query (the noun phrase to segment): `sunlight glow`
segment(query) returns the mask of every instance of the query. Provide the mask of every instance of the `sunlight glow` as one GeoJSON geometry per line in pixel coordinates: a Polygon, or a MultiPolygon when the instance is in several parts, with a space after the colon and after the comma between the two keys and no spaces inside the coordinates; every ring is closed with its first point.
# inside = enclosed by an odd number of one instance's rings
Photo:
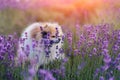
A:
{"type": "Polygon", "coordinates": [[[81,7],[85,9],[89,9],[93,8],[97,7],[96,8],[102,5],[102,0],[78,0],[74,2],[73,5],[77,7],[81,7]]]}
{"type": "Polygon", "coordinates": [[[37,8],[42,7],[51,8],[51,7],[55,9],[60,9],[67,10],[65,9],[70,10],[72,10],[78,8],[89,10],[95,8],[93,9],[101,7],[103,4],[103,0],[15,0],[18,2],[24,2],[22,3],[26,2],[28,6],[29,5],[35,7],[39,7],[37,8]],[[28,1],[29,3],[30,4],[27,3],[28,1]]]}

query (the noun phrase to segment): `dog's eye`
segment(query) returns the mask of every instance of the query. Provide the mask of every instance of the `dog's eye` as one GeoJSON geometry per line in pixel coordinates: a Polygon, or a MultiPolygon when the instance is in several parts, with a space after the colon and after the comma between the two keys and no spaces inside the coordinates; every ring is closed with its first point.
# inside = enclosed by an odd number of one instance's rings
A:
{"type": "Polygon", "coordinates": [[[42,33],[42,37],[45,38],[46,38],[48,33],[44,31],[42,33]]]}
{"type": "Polygon", "coordinates": [[[53,38],[55,38],[55,36],[50,36],[53,38]]]}

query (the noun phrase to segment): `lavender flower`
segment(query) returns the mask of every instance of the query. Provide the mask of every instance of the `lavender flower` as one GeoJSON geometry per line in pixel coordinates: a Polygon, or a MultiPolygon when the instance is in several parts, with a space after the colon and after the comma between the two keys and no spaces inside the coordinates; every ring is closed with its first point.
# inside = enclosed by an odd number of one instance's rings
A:
{"type": "Polygon", "coordinates": [[[110,77],[109,80],[115,80],[114,77],[110,77]]]}
{"type": "MultiPolygon", "coordinates": [[[[111,29],[111,26],[107,24],[101,24],[96,26],[90,25],[85,25],[85,26],[81,28],[77,24],[76,28],[77,28],[76,34],[78,35],[74,35],[71,31],[67,32],[66,33],[65,41],[66,40],[65,44],[65,48],[64,49],[60,48],[60,50],[58,46],[54,47],[61,53],[72,54],[62,60],[60,66],[58,64],[54,64],[54,62],[51,64],[58,65],[56,66],[51,68],[51,65],[50,67],[48,63],[47,69],[43,69],[45,68],[39,70],[39,76],[44,80],[53,80],[68,79],[66,78],[71,79],[71,76],[73,77],[72,79],[77,79],[82,78],[82,72],[86,72],[92,71],[88,74],[87,72],[86,74],[86,75],[93,74],[94,80],[112,80],[119,79],[119,76],[116,76],[117,72],[119,73],[120,69],[120,31],[118,30],[111,29]],[[78,28],[82,29],[77,31],[78,28]],[[72,72],[75,72],[75,75],[74,73],[72,72]],[[76,75],[77,72],[78,75],[76,75]],[[90,54],[90,58],[89,56],[90,54]],[[92,70],[91,68],[92,66],[92,70]]],[[[8,69],[8,67],[12,67],[13,65],[14,58],[16,54],[17,42],[13,36],[5,36],[1,35],[0,38],[0,64],[6,66],[5,68],[8,69]]],[[[38,42],[34,40],[32,42],[32,46],[30,46],[34,48],[38,47],[38,44],[43,44],[45,45],[44,48],[46,56],[49,57],[50,50],[49,49],[50,45],[54,42],[51,42],[49,39],[49,33],[47,37],[40,42],[38,42]]],[[[36,65],[36,64],[39,59],[40,58],[36,55],[33,60],[31,60],[29,64],[32,65],[29,67],[36,65]]],[[[19,53],[19,60],[21,64],[23,60],[27,58],[27,56],[22,53],[19,53]]],[[[32,67],[31,69],[30,67],[28,71],[32,77],[35,73],[35,69],[32,67]]],[[[30,48],[29,44],[22,50],[26,50],[26,53],[28,56],[30,48]]],[[[20,39],[20,43],[24,45],[24,43],[25,39],[20,39]]],[[[8,74],[8,78],[12,73],[8,71],[7,76],[8,74]]],[[[84,79],[87,79],[87,77],[84,77],[84,79]]],[[[28,36],[26,32],[26,37],[28,36]]],[[[92,80],[92,77],[90,76],[91,77],[90,79],[92,80]]],[[[57,37],[57,32],[56,35],[57,37]]],[[[33,78],[28,78],[31,79],[33,78]]]]}
{"type": "Polygon", "coordinates": [[[105,80],[103,76],[101,76],[99,80],[105,80]]]}
{"type": "Polygon", "coordinates": [[[39,75],[41,75],[42,76],[44,80],[56,80],[53,76],[51,72],[43,69],[40,69],[39,71],[39,75]]]}

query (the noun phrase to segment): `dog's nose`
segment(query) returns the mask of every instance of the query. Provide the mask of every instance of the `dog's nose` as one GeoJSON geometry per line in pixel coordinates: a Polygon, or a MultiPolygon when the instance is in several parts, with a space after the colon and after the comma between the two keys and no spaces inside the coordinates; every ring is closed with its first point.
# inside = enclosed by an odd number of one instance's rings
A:
{"type": "Polygon", "coordinates": [[[58,43],[59,43],[61,39],[59,37],[58,39],[58,43]]]}
{"type": "Polygon", "coordinates": [[[51,45],[55,43],[59,43],[61,39],[59,38],[56,40],[51,40],[50,43],[51,45]]]}

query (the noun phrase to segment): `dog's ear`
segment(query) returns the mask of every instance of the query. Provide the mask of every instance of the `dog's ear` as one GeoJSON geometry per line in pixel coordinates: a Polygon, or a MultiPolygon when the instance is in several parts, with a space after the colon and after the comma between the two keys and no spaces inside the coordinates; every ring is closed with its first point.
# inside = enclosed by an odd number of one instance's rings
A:
{"type": "Polygon", "coordinates": [[[48,28],[48,27],[47,23],[44,27],[44,28],[48,28]]]}
{"type": "Polygon", "coordinates": [[[50,30],[51,36],[56,36],[56,29],[51,27],[50,30]]]}
{"type": "Polygon", "coordinates": [[[37,39],[38,32],[39,33],[41,33],[41,31],[39,27],[35,27],[37,28],[32,29],[31,34],[31,38],[37,39]]]}

